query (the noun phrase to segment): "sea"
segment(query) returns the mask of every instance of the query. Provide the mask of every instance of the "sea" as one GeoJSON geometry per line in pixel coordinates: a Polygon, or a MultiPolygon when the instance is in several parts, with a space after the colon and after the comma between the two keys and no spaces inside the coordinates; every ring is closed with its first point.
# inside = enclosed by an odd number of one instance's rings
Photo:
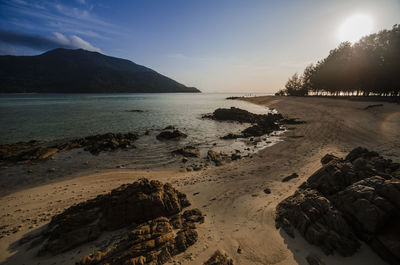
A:
{"type": "Polygon", "coordinates": [[[135,132],[142,136],[135,143],[136,149],[125,154],[125,161],[129,161],[131,165],[156,164],[167,164],[180,159],[171,155],[171,151],[187,145],[193,145],[204,151],[203,157],[208,149],[230,153],[239,152],[243,155],[248,155],[273,144],[280,140],[279,136],[281,132],[277,132],[261,137],[255,142],[248,139],[224,140],[219,138],[229,133],[238,133],[250,125],[233,122],[221,122],[202,118],[202,115],[211,113],[218,108],[238,107],[259,114],[265,114],[275,110],[239,100],[226,100],[232,96],[253,96],[260,95],[205,93],[170,93],[166,94],[0,94],[0,144],[4,144],[34,140],[47,142],[71,139],[110,132],[117,133],[135,132]],[[178,141],[158,141],[155,136],[164,128],[170,125],[174,126],[188,135],[186,139],[178,141]],[[146,130],[150,130],[150,135],[144,135],[146,130]]]}

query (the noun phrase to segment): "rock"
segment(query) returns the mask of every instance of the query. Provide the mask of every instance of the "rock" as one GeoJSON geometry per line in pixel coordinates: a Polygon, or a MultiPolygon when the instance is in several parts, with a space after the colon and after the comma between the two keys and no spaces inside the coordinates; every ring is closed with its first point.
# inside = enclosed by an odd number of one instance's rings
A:
{"type": "Polygon", "coordinates": [[[192,167],[194,171],[199,171],[204,168],[204,165],[202,164],[196,164],[198,165],[193,165],[193,167],[192,167]]]}
{"type": "Polygon", "coordinates": [[[55,172],[57,170],[54,168],[50,168],[49,167],[48,172],[55,172]]]}
{"type": "Polygon", "coordinates": [[[358,158],[361,158],[370,159],[374,157],[378,157],[379,156],[378,153],[369,151],[365,148],[361,147],[358,147],[354,149],[346,156],[345,160],[351,162],[351,163],[358,158]]]}
{"type": "Polygon", "coordinates": [[[374,176],[354,183],[333,196],[332,200],[340,211],[344,213],[356,232],[361,236],[359,237],[370,244],[372,248],[382,255],[383,254],[394,263],[400,261],[400,230],[398,223],[400,220],[400,181],[396,180],[387,180],[378,176],[374,176]],[[391,253],[394,257],[390,255],[383,253],[391,253]]]}
{"type": "Polygon", "coordinates": [[[248,112],[248,111],[233,107],[229,108],[231,109],[227,109],[221,108],[217,109],[210,115],[205,115],[202,117],[222,121],[235,121],[243,123],[255,123],[259,115],[248,112]]]}
{"type": "Polygon", "coordinates": [[[243,137],[257,136],[261,136],[272,131],[272,129],[270,130],[265,130],[265,128],[259,125],[254,125],[252,126],[247,128],[242,131],[243,137]]]}
{"type": "Polygon", "coordinates": [[[217,152],[210,149],[207,154],[207,159],[210,161],[214,162],[216,166],[220,166],[224,164],[228,161],[228,155],[224,154],[221,152],[217,152]]]}
{"type": "Polygon", "coordinates": [[[229,258],[226,254],[224,254],[219,250],[218,250],[214,252],[214,253],[210,258],[210,259],[205,262],[204,265],[233,265],[233,260],[229,258]]]}
{"type": "Polygon", "coordinates": [[[282,179],[282,182],[287,182],[291,180],[291,179],[298,178],[298,174],[296,173],[292,173],[292,174],[282,179]]]}
{"type": "Polygon", "coordinates": [[[379,107],[383,107],[383,104],[371,104],[373,105],[369,105],[364,108],[364,110],[367,110],[371,108],[379,107]]]}
{"type": "Polygon", "coordinates": [[[144,134],[146,135],[150,135],[150,130],[146,130],[144,134]]]}
{"type": "Polygon", "coordinates": [[[295,118],[283,118],[285,119],[281,119],[280,122],[281,124],[290,125],[294,125],[307,123],[304,121],[300,121],[295,118]]]}
{"type": "Polygon", "coordinates": [[[179,154],[184,156],[185,157],[199,157],[201,155],[200,150],[192,146],[187,146],[185,147],[171,152],[174,154],[179,154]]]}
{"type": "Polygon", "coordinates": [[[232,153],[234,154],[231,154],[231,159],[232,161],[241,159],[241,155],[236,153],[232,153]]]}
{"type": "Polygon", "coordinates": [[[328,163],[311,175],[307,181],[307,183],[310,187],[319,191],[325,195],[330,195],[342,190],[349,185],[358,179],[357,175],[354,171],[350,163],[343,161],[334,161],[334,163],[328,163]]]}
{"type": "Polygon", "coordinates": [[[48,239],[40,250],[40,254],[48,253],[55,254],[61,253],[98,238],[104,231],[112,231],[135,224],[139,224],[160,217],[168,217],[179,213],[185,207],[189,206],[190,204],[185,195],[177,191],[169,184],[163,184],[157,181],[148,181],[146,178],[131,184],[126,184],[104,195],[100,195],[93,199],[70,207],[60,214],[53,217],[47,228],[43,233],[43,237],[48,239]]]}
{"type": "Polygon", "coordinates": [[[125,112],[126,112],[141,113],[146,112],[146,111],[138,109],[133,109],[131,110],[125,110],[125,112]]]}
{"type": "Polygon", "coordinates": [[[0,163],[24,163],[36,160],[44,160],[52,157],[56,153],[69,150],[76,148],[83,148],[93,154],[97,154],[103,151],[110,151],[123,148],[133,147],[132,143],[138,139],[138,135],[131,133],[121,134],[107,133],[107,134],[91,136],[76,139],[51,145],[44,143],[40,143],[36,141],[26,142],[28,143],[22,142],[14,144],[0,145],[0,163]]]}
{"type": "Polygon", "coordinates": [[[270,133],[275,130],[280,130],[279,122],[282,118],[282,114],[274,114],[270,113],[266,114],[256,114],[248,112],[248,111],[233,107],[229,109],[225,109],[221,108],[216,110],[210,115],[203,115],[203,118],[208,118],[220,121],[236,121],[242,123],[249,123],[253,124],[253,125],[243,130],[240,135],[234,134],[231,133],[220,138],[224,139],[230,139],[243,138],[255,136],[259,136],[270,133]]]}
{"type": "Polygon", "coordinates": [[[242,138],[245,136],[241,135],[235,134],[230,133],[222,137],[220,138],[222,139],[226,139],[224,140],[233,139],[242,138]]]}
{"type": "Polygon", "coordinates": [[[82,258],[77,264],[82,265],[109,264],[124,265],[129,261],[129,264],[163,264],[170,260],[172,256],[176,255],[183,252],[197,241],[198,235],[195,229],[195,222],[204,222],[204,218],[198,209],[185,211],[182,215],[178,214],[169,219],[165,217],[159,217],[153,220],[148,221],[136,227],[127,233],[116,243],[101,251],[97,251],[82,258]]]}
{"type": "Polygon", "coordinates": [[[268,188],[265,188],[264,191],[265,194],[270,194],[271,192],[272,191],[268,188]]]}
{"type": "MultiPolygon", "coordinates": [[[[85,150],[90,152],[93,154],[98,154],[102,151],[112,151],[121,148],[128,148],[134,141],[138,139],[138,135],[131,133],[124,134],[118,133],[116,134],[110,133],[102,135],[90,136],[83,139],[81,147],[85,147],[85,150]]],[[[74,142],[71,143],[74,145],[74,142]]]]}
{"type": "Polygon", "coordinates": [[[317,256],[313,254],[309,254],[306,258],[307,261],[309,265],[325,265],[325,263],[321,261],[321,259],[317,256]]]}
{"type": "Polygon", "coordinates": [[[277,213],[276,222],[278,227],[282,227],[289,235],[293,235],[291,228],[287,229],[288,226],[296,228],[303,237],[310,243],[321,247],[326,254],[332,254],[336,249],[342,256],[350,256],[359,248],[360,244],[358,240],[340,212],[336,210],[330,201],[313,189],[297,190],[294,194],[283,201],[277,206],[276,215],[277,213]]]}
{"type": "Polygon", "coordinates": [[[176,129],[177,130],[171,131],[164,131],[158,134],[156,137],[159,140],[166,140],[175,139],[186,138],[187,136],[187,135],[180,131],[176,129]]]}
{"type": "Polygon", "coordinates": [[[188,160],[188,158],[184,157],[182,159],[183,164],[184,162],[185,164],[188,160]]]}
{"type": "Polygon", "coordinates": [[[331,154],[326,154],[321,160],[321,164],[325,165],[326,164],[327,164],[333,160],[337,160],[340,159],[335,156],[331,154]]]}
{"type": "Polygon", "coordinates": [[[175,127],[171,125],[167,126],[162,130],[175,130],[175,127]]]}
{"type": "Polygon", "coordinates": [[[360,239],[365,242],[379,255],[390,264],[400,264],[400,198],[400,180],[397,175],[399,165],[364,148],[360,147],[353,149],[343,160],[328,154],[322,160],[323,166],[308,178],[306,182],[302,184],[294,194],[277,205],[276,225],[286,231],[289,235],[294,236],[293,229],[297,229],[302,236],[310,243],[320,246],[327,255],[336,251],[345,257],[354,254],[359,246],[360,239]]]}

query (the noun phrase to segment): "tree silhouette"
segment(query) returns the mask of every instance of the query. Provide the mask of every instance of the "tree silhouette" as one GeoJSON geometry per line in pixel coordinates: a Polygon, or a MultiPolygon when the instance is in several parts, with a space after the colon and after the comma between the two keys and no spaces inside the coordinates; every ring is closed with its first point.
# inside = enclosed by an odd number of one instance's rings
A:
{"type": "Polygon", "coordinates": [[[328,56],[314,65],[312,64],[306,67],[302,75],[294,74],[287,82],[285,86],[286,89],[278,92],[277,95],[303,96],[308,95],[318,95],[341,96],[345,95],[354,96],[400,96],[400,25],[395,24],[391,30],[385,30],[363,37],[356,43],[352,45],[350,42],[343,42],[336,48],[330,51],[328,56]]]}

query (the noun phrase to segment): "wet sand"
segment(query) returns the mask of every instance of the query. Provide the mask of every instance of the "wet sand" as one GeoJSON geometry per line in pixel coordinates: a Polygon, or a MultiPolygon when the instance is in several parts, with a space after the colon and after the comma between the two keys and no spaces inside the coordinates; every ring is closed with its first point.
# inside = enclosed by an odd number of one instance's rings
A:
{"type": "Polygon", "coordinates": [[[206,216],[205,223],[198,227],[199,241],[184,253],[175,257],[171,264],[201,264],[210,257],[217,248],[223,250],[234,260],[234,264],[307,264],[305,257],[310,253],[315,253],[327,264],[386,264],[365,245],[352,257],[344,258],[336,254],[332,256],[325,256],[319,248],[310,245],[298,235],[293,240],[282,231],[275,229],[274,215],[276,205],[282,200],[293,193],[297,187],[316,170],[320,167],[320,158],[327,153],[343,156],[354,147],[363,146],[376,151],[382,155],[395,161],[400,161],[400,104],[385,103],[383,107],[364,110],[367,105],[376,104],[372,102],[359,102],[335,99],[313,98],[263,97],[244,99],[250,102],[274,108],[284,115],[306,121],[306,124],[291,125],[283,137],[284,141],[265,149],[254,155],[222,166],[196,172],[183,173],[176,169],[152,171],[139,171],[122,169],[102,171],[97,173],[83,173],[76,177],[18,191],[0,198],[0,222],[1,232],[7,231],[0,239],[0,262],[8,264],[72,264],[112,234],[107,235],[92,243],[55,257],[35,257],[36,248],[29,250],[15,243],[20,238],[28,233],[35,233],[50,220],[52,215],[75,203],[86,200],[108,191],[124,183],[132,182],[142,177],[170,182],[179,190],[187,194],[192,206],[201,209],[206,216]],[[284,183],[280,180],[294,172],[299,173],[299,178],[284,183]],[[271,194],[264,194],[264,188],[270,188],[271,194]],[[241,252],[237,251],[240,246],[241,252]]]}

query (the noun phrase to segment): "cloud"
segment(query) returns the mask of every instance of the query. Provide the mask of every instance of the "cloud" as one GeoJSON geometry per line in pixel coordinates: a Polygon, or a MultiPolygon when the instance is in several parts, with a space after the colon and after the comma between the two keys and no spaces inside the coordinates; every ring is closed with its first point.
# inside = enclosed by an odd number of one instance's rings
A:
{"type": "Polygon", "coordinates": [[[57,48],[64,48],[75,49],[79,48],[91,51],[103,52],[99,49],[88,42],[79,37],[75,35],[70,35],[68,36],[55,31],[53,36],[36,35],[23,32],[13,31],[7,31],[0,28],[0,42],[11,45],[22,46],[30,48],[37,50],[47,50],[57,48]]]}
{"type": "Polygon", "coordinates": [[[22,0],[12,0],[13,3],[17,5],[24,6],[29,8],[33,8],[45,10],[46,8],[42,5],[37,3],[33,3],[22,0]]]}
{"type": "MultiPolygon", "coordinates": [[[[46,29],[51,32],[52,31],[70,32],[76,34],[92,37],[97,33],[97,37],[106,35],[98,33],[103,33],[117,35],[121,35],[128,34],[122,30],[122,29],[99,18],[92,11],[92,5],[83,5],[79,8],[62,4],[58,2],[46,1],[41,1],[39,4],[34,1],[28,3],[24,0],[13,0],[6,2],[0,1],[0,9],[6,13],[11,14],[21,14],[23,19],[18,22],[18,27],[24,27],[28,29],[32,27],[32,23],[31,19],[38,19],[42,23],[34,23],[42,28],[39,31],[43,30],[44,23],[46,27],[50,27],[46,29]],[[91,36],[82,34],[82,33],[87,32],[93,36],[91,36]],[[69,30],[63,30],[66,26],[69,30]]],[[[9,24],[15,24],[15,21],[11,20],[5,22],[2,27],[5,28],[9,24]]]]}

